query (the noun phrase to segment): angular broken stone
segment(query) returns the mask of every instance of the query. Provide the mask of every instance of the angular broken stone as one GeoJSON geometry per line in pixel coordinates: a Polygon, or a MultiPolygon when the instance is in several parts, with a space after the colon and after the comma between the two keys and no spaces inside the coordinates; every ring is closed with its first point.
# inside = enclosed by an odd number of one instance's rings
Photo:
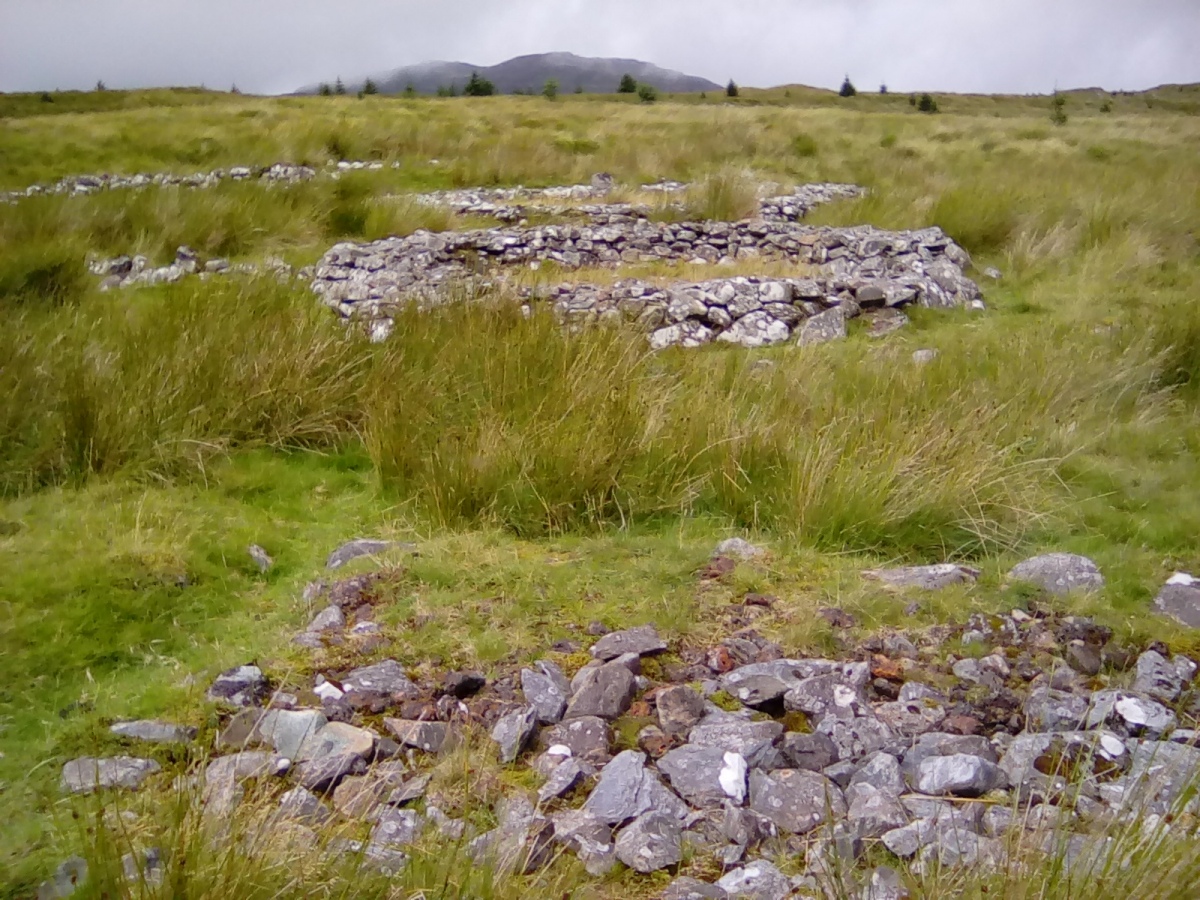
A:
{"type": "Polygon", "coordinates": [[[775,745],[783,732],[783,724],[773,721],[749,721],[724,714],[708,716],[692,729],[689,739],[691,744],[703,747],[713,747],[741,755],[750,767],[760,767],[777,768],[779,754],[775,745]]]}
{"type": "Polygon", "coordinates": [[[794,834],[805,834],[832,817],[840,818],[846,814],[846,803],[840,788],[823,775],[802,770],[789,770],[783,769],[768,774],[756,769],[750,774],[750,808],[775,823],[781,831],[794,834]]]}
{"type": "Polygon", "coordinates": [[[1188,628],[1200,629],[1200,579],[1185,573],[1175,573],[1165,584],[1155,598],[1154,603],[1156,609],[1188,628]]]}
{"type": "Polygon", "coordinates": [[[270,695],[270,686],[262,672],[256,665],[243,665],[226,670],[217,677],[207,691],[207,698],[212,701],[224,702],[239,707],[258,705],[270,695]]]}
{"type": "Polygon", "coordinates": [[[247,710],[235,717],[221,737],[220,744],[224,746],[237,746],[257,744],[269,744],[281,755],[294,761],[302,757],[301,748],[314,734],[326,726],[327,719],[321,710],[269,710],[265,711],[247,710]],[[242,740],[241,733],[247,724],[251,725],[249,734],[242,740]]]}
{"type": "Polygon", "coordinates": [[[371,832],[371,842],[387,847],[403,847],[413,844],[419,838],[425,824],[423,818],[414,810],[393,808],[381,812],[371,832]]]}
{"type": "Polygon", "coordinates": [[[76,855],[65,860],[56,868],[53,878],[41,884],[38,891],[37,900],[54,900],[67,897],[86,884],[88,876],[88,866],[86,860],[76,855]]]}
{"type": "Polygon", "coordinates": [[[846,316],[845,311],[838,307],[834,307],[817,314],[806,320],[800,329],[796,345],[802,347],[815,345],[843,339],[847,336],[846,316]]]}
{"type": "Polygon", "coordinates": [[[1169,732],[1175,727],[1177,720],[1175,713],[1165,706],[1151,699],[1127,692],[1114,690],[1104,690],[1093,693],[1085,724],[1089,729],[1107,725],[1131,736],[1145,735],[1155,739],[1169,732]]]}
{"type": "Polygon", "coordinates": [[[812,721],[818,724],[827,717],[852,719],[869,711],[866,698],[860,687],[849,683],[839,674],[827,674],[805,679],[790,689],[784,696],[784,705],[788,710],[804,712],[812,721]]]}
{"type": "Polygon", "coordinates": [[[320,794],[331,792],[345,777],[363,774],[366,770],[366,765],[362,757],[353,753],[341,753],[343,754],[325,756],[302,763],[297,769],[299,785],[320,794]]]}
{"type": "Polygon", "coordinates": [[[415,550],[415,545],[388,541],[367,539],[355,539],[344,544],[331,553],[326,562],[326,567],[331,570],[339,568],[355,558],[377,555],[394,548],[410,550],[415,550]]]}
{"type": "Polygon", "coordinates": [[[897,795],[887,790],[881,790],[866,783],[851,786],[847,793],[849,804],[847,818],[858,838],[866,840],[880,837],[886,833],[908,824],[909,818],[897,795]]]}
{"type": "Polygon", "coordinates": [[[582,808],[600,821],[612,825],[628,821],[652,809],[665,812],[681,820],[689,813],[686,804],[664,786],[653,773],[645,768],[645,755],[636,751],[623,751],[605,766],[595,787],[582,808]]]}
{"type": "Polygon", "coordinates": [[[138,789],[147,778],[161,771],[161,767],[156,761],[125,756],[107,758],[82,757],[64,764],[61,777],[61,785],[64,791],[71,793],[85,793],[100,789],[118,788],[132,790],[138,789]]]}
{"type": "Polygon", "coordinates": [[[879,719],[867,717],[860,717],[845,719],[834,716],[827,716],[817,725],[817,732],[828,736],[837,749],[839,760],[848,762],[858,760],[874,752],[895,747],[899,742],[895,734],[879,719]]]}
{"type": "Polygon", "coordinates": [[[661,894],[660,900],[728,900],[729,896],[725,889],[715,884],[711,884],[686,876],[675,879],[661,894]]]}
{"type": "Polygon", "coordinates": [[[1035,732],[1048,732],[1075,731],[1082,726],[1088,715],[1089,703],[1086,698],[1046,686],[1040,686],[1031,691],[1025,703],[1024,708],[1027,730],[1035,732]]]}
{"type": "Polygon", "coordinates": [[[747,762],[740,754],[726,751],[716,747],[706,747],[689,744],[670,751],[657,761],[657,767],[667,778],[674,790],[695,807],[722,807],[728,800],[739,806],[745,801],[746,792],[747,762]]]}
{"type": "Polygon", "coordinates": [[[332,605],[323,610],[311,621],[306,630],[309,635],[314,635],[334,631],[341,631],[346,624],[345,616],[340,607],[332,605]]]}
{"type": "Polygon", "coordinates": [[[538,714],[534,707],[529,706],[514,710],[501,717],[496,723],[491,733],[491,739],[498,744],[501,762],[507,764],[515,761],[528,745],[537,728],[538,714]]]}
{"type": "Polygon", "coordinates": [[[178,744],[188,743],[194,739],[197,729],[154,720],[141,720],[113,724],[110,728],[111,733],[119,737],[151,743],[178,744]]]}
{"type": "Polygon", "coordinates": [[[609,725],[603,720],[596,717],[580,717],[543,730],[539,737],[539,744],[546,748],[565,747],[569,755],[598,766],[604,765],[611,757],[609,750],[609,725]]]}
{"type": "Polygon", "coordinates": [[[400,699],[416,696],[419,692],[416,686],[407,676],[402,666],[394,660],[389,659],[373,665],[351,671],[342,682],[343,690],[346,694],[354,693],[369,696],[375,696],[386,699],[400,699]]]}
{"type": "Polygon", "coordinates": [[[303,787],[297,787],[288,791],[281,797],[279,809],[279,816],[313,824],[322,824],[332,816],[330,812],[316,795],[303,787]]]}
{"type": "Polygon", "coordinates": [[[636,871],[645,874],[674,865],[682,860],[682,831],[678,820],[672,816],[653,810],[639,816],[618,834],[615,843],[616,856],[623,863],[636,871]]]}
{"type": "Polygon", "coordinates": [[[539,802],[544,803],[563,796],[569,792],[583,780],[585,773],[583,766],[576,759],[568,758],[555,767],[547,780],[539,789],[538,794],[539,802]]]}
{"type": "Polygon", "coordinates": [[[647,625],[622,631],[613,632],[604,636],[592,646],[590,651],[593,658],[605,662],[630,653],[640,656],[662,652],[667,649],[667,644],[659,636],[653,625],[647,625]]]}
{"type": "Polygon", "coordinates": [[[851,777],[850,785],[867,784],[877,789],[898,796],[906,790],[899,761],[893,755],[877,751],[866,758],[851,777]]]}
{"type": "Polygon", "coordinates": [[[1191,678],[1185,678],[1186,666],[1183,671],[1173,663],[1155,651],[1151,650],[1139,655],[1136,665],[1136,675],[1132,688],[1134,692],[1146,694],[1153,699],[1168,704],[1173,703],[1179,698],[1191,678]]]}
{"type": "Polygon", "coordinates": [[[319,759],[329,756],[352,754],[367,760],[373,758],[377,736],[369,730],[340,722],[331,722],[324,725],[307,737],[296,754],[289,754],[277,746],[277,750],[284,755],[290,755],[297,760],[319,759]]]}
{"type": "Polygon", "coordinates": [[[864,578],[874,580],[898,588],[915,588],[923,590],[939,590],[957,584],[974,584],[981,573],[978,569],[954,564],[944,563],[940,564],[921,566],[864,570],[862,574],[864,578]]]}
{"type": "Polygon", "coordinates": [[[875,707],[875,715],[897,735],[910,738],[936,730],[947,718],[947,708],[939,701],[929,698],[922,698],[917,700],[886,702],[875,707]]]}
{"type": "Polygon", "coordinates": [[[793,892],[790,880],[772,864],[763,860],[757,860],[727,873],[716,884],[725,891],[729,900],[784,900],[793,892]]]}
{"type": "Polygon", "coordinates": [[[535,669],[522,669],[521,674],[522,690],[527,701],[536,711],[538,721],[544,724],[554,724],[560,721],[565,713],[570,693],[570,682],[558,666],[547,660],[542,660],[535,663],[535,669]]]}
{"type": "Polygon", "coordinates": [[[1014,580],[1032,583],[1053,594],[1063,595],[1075,590],[1093,591],[1102,588],[1105,582],[1100,570],[1092,560],[1078,555],[1066,553],[1052,553],[1026,560],[1010,570],[1009,577],[1014,580]]]}
{"type": "Polygon", "coordinates": [[[247,549],[248,554],[259,569],[260,573],[265,574],[272,568],[274,561],[270,555],[260,546],[256,544],[251,544],[247,549]]]}
{"type": "Polygon", "coordinates": [[[451,730],[449,724],[438,722],[385,718],[384,724],[400,744],[431,753],[438,753],[447,748],[450,743],[451,730]]]}
{"type": "Polygon", "coordinates": [[[1007,776],[995,763],[983,758],[965,754],[928,757],[920,763],[917,779],[917,789],[923,793],[932,795],[949,794],[967,797],[976,797],[1007,785],[1007,776]]]}
{"type": "Polygon", "coordinates": [[[697,692],[684,684],[659,690],[655,697],[660,727],[667,735],[684,735],[701,720],[704,714],[704,698],[697,692]]]}
{"type": "Polygon", "coordinates": [[[609,720],[617,719],[629,709],[636,691],[635,676],[620,662],[615,661],[593,668],[582,670],[582,676],[566,710],[565,718],[596,717],[609,720]]]}
{"type": "Polygon", "coordinates": [[[719,542],[713,552],[713,557],[730,557],[746,561],[765,556],[766,550],[740,537],[732,537],[719,542]]]}
{"type": "Polygon", "coordinates": [[[838,761],[838,749],[827,735],[819,733],[810,734],[793,732],[783,735],[779,748],[786,762],[793,768],[819,772],[838,761]]]}

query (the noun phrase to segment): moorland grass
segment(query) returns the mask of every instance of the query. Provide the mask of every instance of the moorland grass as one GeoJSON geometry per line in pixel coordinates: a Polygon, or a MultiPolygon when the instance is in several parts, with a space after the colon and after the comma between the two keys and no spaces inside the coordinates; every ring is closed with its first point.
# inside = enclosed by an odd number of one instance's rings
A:
{"type": "MultiPolygon", "coordinates": [[[[1025,602],[1001,577],[1022,553],[1039,548],[1083,551],[1099,561],[1110,582],[1103,594],[1063,601],[1135,640],[1158,638],[1194,651],[1195,636],[1146,616],[1150,597],[1172,570],[1200,570],[1194,536],[1200,532],[1200,410],[1197,121],[1172,93],[1113,99],[1113,113],[1072,95],[1069,125],[1052,129],[1043,98],[938,98],[942,115],[920,116],[902,98],[744,97],[733,103],[683,98],[646,107],[616,99],[345,100],[119,95],[41,113],[18,98],[0,98],[0,187],[86,172],[191,171],[223,165],[376,157],[401,166],[283,189],[244,185],[39,198],[0,208],[0,485],[0,603],[4,890],[21,897],[67,853],[92,845],[69,825],[85,805],[56,796],[57,767],[74,754],[121,749],[104,730],[114,717],[163,714],[211,728],[203,677],[247,658],[306,674],[285,640],[311,613],[298,598],[329,548],[357,533],[423,539],[420,559],[393,558],[394,596],[381,615],[405,664],[438,659],[487,669],[532,656],[594,617],[614,626],[646,621],[698,647],[724,628],[729,603],[750,589],[782,598],[762,627],[794,652],[834,652],[834,637],[815,609],[836,604],[860,617],[860,633],[885,625],[926,624],[1025,602]],[[549,315],[520,316],[505,296],[399,318],[393,339],[377,346],[337,324],[301,284],[230,280],[98,294],[82,259],[138,251],[166,263],[178,244],[253,262],[274,254],[308,265],[334,241],[464,224],[404,199],[404,192],[461,185],[577,183],[600,169],[623,181],[698,180],[694,211],[725,215],[744,209],[749,181],[851,180],[873,189],[869,197],[816,210],[812,222],[905,228],[939,224],[1004,278],[984,285],[987,314],[916,312],[912,326],[879,344],[858,333],[834,348],[646,353],[639,336],[619,329],[563,333],[549,315]],[[891,560],[930,561],[972,558],[985,570],[979,588],[938,595],[911,621],[894,597],[861,582],[857,569],[891,560]],[[694,579],[713,542],[733,529],[759,535],[776,549],[766,568],[741,567],[727,583],[701,592],[694,579]],[[261,577],[243,550],[254,540],[279,561],[261,577]],[[916,348],[939,350],[932,365],[912,363],[916,348]]],[[[925,880],[928,896],[1087,897],[1087,886],[1032,866],[1022,880],[925,880]]],[[[1190,844],[1179,840],[1112,877],[1117,891],[1173,898],[1193,875],[1190,844]]],[[[294,892],[286,865],[252,872],[238,857],[225,868],[210,859],[179,895],[294,892]]],[[[594,888],[595,897],[637,896],[620,878],[594,888]]],[[[408,883],[437,897],[436,877],[408,883]]],[[[569,873],[555,894],[577,889],[569,873]]]]}

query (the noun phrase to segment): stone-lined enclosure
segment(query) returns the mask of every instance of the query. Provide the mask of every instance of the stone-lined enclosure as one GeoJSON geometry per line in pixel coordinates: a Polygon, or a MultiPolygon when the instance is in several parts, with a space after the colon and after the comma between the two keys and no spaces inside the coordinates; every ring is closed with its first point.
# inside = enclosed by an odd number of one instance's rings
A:
{"type": "MultiPolygon", "coordinates": [[[[811,273],[807,278],[728,277],[661,288],[643,280],[621,280],[610,286],[563,284],[541,292],[523,289],[524,300],[551,302],[557,313],[569,321],[631,320],[649,332],[652,347],[696,346],[716,340],[751,346],[779,343],[796,336],[804,344],[845,336],[845,321],[866,312],[874,320],[871,330],[884,333],[904,321],[898,310],[906,306],[983,308],[979,287],[964,274],[970,256],[938,228],[893,233],[869,227],[847,228],[806,227],[792,221],[820,203],[861,193],[861,188],[844,185],[809,185],[790,195],[762,200],[759,218],[737,222],[653,222],[626,205],[582,207],[592,223],[498,228],[437,234],[425,232],[363,244],[342,243],[328,251],[313,272],[313,289],[344,318],[368,320],[375,338],[387,336],[395,310],[413,300],[432,306],[459,291],[500,284],[505,270],[554,264],[563,270],[659,262],[724,265],[756,259],[786,260],[811,273]]],[[[470,193],[442,197],[455,208],[475,211],[487,208],[510,215],[512,207],[495,207],[494,201],[511,199],[470,193]]]]}

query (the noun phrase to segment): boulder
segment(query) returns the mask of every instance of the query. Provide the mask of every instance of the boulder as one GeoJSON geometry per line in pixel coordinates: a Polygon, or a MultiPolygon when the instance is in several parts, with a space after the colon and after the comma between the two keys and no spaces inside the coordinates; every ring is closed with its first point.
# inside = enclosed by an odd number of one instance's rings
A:
{"type": "Polygon", "coordinates": [[[570,682],[558,666],[547,660],[536,662],[533,669],[526,668],[521,671],[521,686],[526,700],[536,710],[537,720],[544,724],[555,724],[561,720],[566,710],[570,693],[570,682]]]}
{"type": "Polygon", "coordinates": [[[636,751],[624,751],[612,759],[601,772],[598,782],[582,808],[599,821],[611,825],[623,823],[653,809],[668,813],[681,820],[686,817],[689,811],[686,805],[663,785],[652,772],[645,768],[645,755],[636,751]]]}
{"type": "Polygon", "coordinates": [[[110,728],[111,733],[122,738],[150,743],[173,744],[188,744],[196,737],[196,729],[155,720],[140,720],[128,722],[115,723],[110,728]]]}
{"type": "Polygon", "coordinates": [[[261,669],[253,665],[243,665],[226,670],[217,677],[209,688],[206,695],[209,700],[220,702],[236,707],[257,706],[270,696],[270,687],[261,669]]]}
{"type": "Polygon", "coordinates": [[[1200,629],[1200,579],[1184,573],[1175,573],[1165,584],[1155,597],[1154,605],[1157,610],[1185,626],[1195,629],[1200,629]]]}
{"type": "Polygon", "coordinates": [[[932,756],[925,759],[919,765],[917,777],[917,789],[923,793],[933,795],[950,794],[967,797],[976,797],[1007,785],[1007,779],[1003,771],[994,763],[981,757],[965,754],[953,754],[944,756],[932,756]]]}
{"type": "Polygon", "coordinates": [[[1103,588],[1105,581],[1097,565],[1087,557],[1066,553],[1052,553],[1027,559],[1016,566],[1009,572],[1009,579],[1035,584],[1051,594],[1063,595],[1075,590],[1094,591],[1103,588]]]}
{"type": "Polygon", "coordinates": [[[343,779],[349,776],[363,774],[367,767],[362,757],[354,753],[342,753],[318,758],[302,763],[297,769],[299,785],[309,790],[323,794],[333,791],[343,779]]]}
{"type": "Polygon", "coordinates": [[[766,550],[740,537],[733,537],[720,541],[716,546],[713,553],[713,557],[727,557],[747,561],[762,557],[766,554],[766,550]]]}
{"type": "Polygon", "coordinates": [[[453,744],[451,728],[447,723],[415,720],[406,720],[386,717],[384,724],[401,745],[432,753],[439,753],[453,744]]]}
{"type": "Polygon", "coordinates": [[[541,731],[538,740],[541,747],[550,748],[561,747],[567,750],[566,756],[571,756],[601,767],[611,759],[609,748],[609,726],[604,720],[597,717],[579,717],[541,731]]]}
{"type": "Polygon", "coordinates": [[[513,763],[528,745],[537,728],[538,712],[532,705],[514,710],[501,717],[496,723],[491,733],[492,740],[496,742],[499,747],[501,763],[513,763]]]}
{"type": "Polygon", "coordinates": [[[161,771],[161,767],[156,761],[125,756],[107,758],[84,757],[67,762],[62,770],[61,785],[63,790],[70,793],[86,793],[99,789],[118,788],[132,790],[138,789],[147,778],[161,771]]]}
{"type": "Polygon", "coordinates": [[[566,710],[565,718],[596,717],[609,720],[617,719],[628,710],[636,690],[635,676],[617,660],[609,663],[582,671],[582,676],[566,710]]]}
{"type": "Polygon", "coordinates": [[[792,894],[792,886],[790,880],[772,864],[763,860],[757,860],[742,867],[729,871],[716,884],[724,890],[729,900],[783,900],[792,894]]]}
{"type": "Polygon", "coordinates": [[[1177,701],[1196,672],[1194,666],[1188,659],[1181,667],[1155,651],[1151,650],[1139,655],[1136,665],[1136,676],[1132,686],[1133,691],[1144,694],[1155,700],[1168,704],[1177,701]]]}
{"type": "Polygon", "coordinates": [[[658,811],[651,811],[641,815],[618,833],[615,844],[615,852],[618,859],[635,871],[645,874],[677,864],[682,858],[682,833],[679,820],[674,817],[658,811]]]}
{"type": "Polygon", "coordinates": [[[746,792],[747,762],[740,754],[725,751],[715,747],[705,747],[689,744],[670,751],[657,761],[657,767],[667,778],[673,789],[693,806],[720,808],[728,801],[740,806],[745,800],[746,792]]]}
{"type": "Polygon", "coordinates": [[[297,760],[314,760],[332,756],[351,754],[366,760],[371,759],[374,755],[377,736],[369,730],[340,722],[329,722],[308,736],[295,754],[288,754],[277,745],[276,749],[282,754],[297,760]]]}
{"type": "Polygon", "coordinates": [[[631,629],[609,633],[603,637],[593,645],[590,652],[594,659],[606,662],[628,654],[634,654],[638,656],[648,655],[660,652],[668,648],[666,642],[661,639],[653,625],[646,625],[631,629]]]}
{"type": "Polygon", "coordinates": [[[847,810],[843,792],[829,779],[817,773],[784,769],[767,774],[757,769],[750,774],[750,808],[773,822],[781,831],[794,834],[805,834],[827,821],[831,815],[836,818],[844,817],[847,810]]]}
{"type": "Polygon", "coordinates": [[[981,573],[978,569],[954,564],[944,563],[935,565],[863,570],[863,577],[897,588],[914,588],[931,591],[938,590],[957,584],[974,584],[981,573]]]}
{"type": "Polygon", "coordinates": [[[403,668],[397,661],[388,659],[376,664],[351,671],[342,682],[343,691],[347,694],[355,694],[366,697],[376,697],[386,701],[391,701],[413,697],[419,694],[418,689],[408,677],[403,668]]]}
{"type": "Polygon", "coordinates": [[[750,767],[778,768],[779,753],[775,745],[784,731],[782,724],[774,721],[750,721],[725,714],[710,715],[692,728],[689,739],[693,745],[716,748],[742,756],[750,767]]]}
{"type": "Polygon", "coordinates": [[[847,335],[846,314],[840,307],[835,307],[817,314],[806,320],[799,330],[797,346],[804,347],[845,339],[847,335]]]}
{"type": "Polygon", "coordinates": [[[672,735],[685,735],[703,718],[705,706],[703,697],[693,689],[685,685],[676,685],[659,690],[655,695],[659,724],[665,734],[672,735]]]}

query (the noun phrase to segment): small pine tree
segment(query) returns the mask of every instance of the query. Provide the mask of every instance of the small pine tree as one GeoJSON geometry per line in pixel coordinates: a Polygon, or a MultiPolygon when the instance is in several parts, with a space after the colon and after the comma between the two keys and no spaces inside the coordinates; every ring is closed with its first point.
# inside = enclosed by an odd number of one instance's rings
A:
{"type": "Polygon", "coordinates": [[[544,84],[542,90],[542,95],[548,100],[552,101],[557,98],[559,90],[559,83],[555,78],[549,78],[544,84]]]}
{"type": "Polygon", "coordinates": [[[739,89],[737,84],[731,78],[726,88],[726,96],[730,98],[737,98],[739,95],[739,89]]]}
{"type": "Polygon", "coordinates": [[[1063,126],[1067,124],[1068,120],[1068,116],[1065,109],[1066,105],[1066,97],[1056,90],[1052,100],[1050,119],[1056,126],[1063,126]]]}
{"type": "Polygon", "coordinates": [[[54,99],[52,95],[48,92],[44,92],[41,94],[40,101],[43,103],[53,103],[54,99]]]}
{"type": "Polygon", "coordinates": [[[374,95],[378,94],[378,88],[376,84],[373,80],[368,78],[365,82],[362,90],[364,95],[374,95]]]}
{"type": "Polygon", "coordinates": [[[888,95],[888,88],[886,84],[881,84],[879,92],[882,95],[888,95]]]}
{"type": "Polygon", "coordinates": [[[474,71],[471,75],[463,89],[464,96],[473,96],[477,97],[486,96],[491,96],[495,94],[495,85],[489,80],[480,76],[474,71]]]}
{"type": "Polygon", "coordinates": [[[334,90],[334,95],[346,95],[346,90],[345,86],[339,76],[335,81],[334,90]]]}
{"type": "Polygon", "coordinates": [[[621,78],[617,92],[623,94],[633,94],[638,92],[638,84],[631,74],[626,73],[621,78]]]}
{"type": "Polygon", "coordinates": [[[406,86],[403,93],[404,97],[410,99],[414,98],[416,95],[416,90],[414,85],[410,81],[406,86]]]}
{"type": "Polygon", "coordinates": [[[103,92],[107,90],[104,80],[98,80],[95,89],[98,92],[103,92]]]}
{"type": "Polygon", "coordinates": [[[654,103],[658,98],[658,94],[656,89],[650,84],[640,84],[637,89],[637,94],[641,102],[646,103],[654,103]]]}
{"type": "Polygon", "coordinates": [[[917,105],[918,110],[923,113],[933,114],[938,112],[938,105],[932,96],[927,93],[923,93],[917,105]]]}
{"type": "Polygon", "coordinates": [[[917,106],[918,102],[917,98],[915,94],[910,94],[909,99],[909,105],[915,108],[917,106]]]}
{"type": "Polygon", "coordinates": [[[847,74],[839,92],[841,97],[846,98],[855,97],[858,93],[847,74]]]}
{"type": "Polygon", "coordinates": [[[707,93],[702,91],[700,94],[700,99],[703,100],[707,100],[707,93]]]}
{"type": "Polygon", "coordinates": [[[1112,102],[1107,100],[1100,106],[1100,111],[1103,113],[1111,113],[1113,109],[1112,102]]]}
{"type": "Polygon", "coordinates": [[[329,84],[325,83],[321,83],[319,89],[319,96],[331,96],[333,92],[329,84]]]}

